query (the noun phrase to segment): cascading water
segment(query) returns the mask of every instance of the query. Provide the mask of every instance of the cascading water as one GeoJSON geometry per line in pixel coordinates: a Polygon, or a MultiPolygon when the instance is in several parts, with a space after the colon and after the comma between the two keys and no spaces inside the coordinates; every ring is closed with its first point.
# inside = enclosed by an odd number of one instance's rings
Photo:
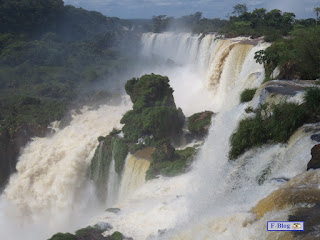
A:
{"type": "MultiPolygon", "coordinates": [[[[151,56],[155,54],[165,58],[167,51],[171,53],[172,60],[185,65],[177,66],[172,70],[167,71],[173,87],[175,91],[174,96],[177,103],[187,114],[198,111],[203,109],[221,111],[214,119],[208,138],[190,173],[172,179],[162,178],[148,182],[126,201],[117,204],[123,210],[118,216],[108,215],[98,220],[103,220],[107,219],[114,224],[115,228],[136,239],[145,239],[154,236],[159,239],[158,230],[175,229],[175,231],[164,234],[163,239],[168,239],[177,237],[180,231],[184,232],[184,226],[190,222],[190,229],[200,218],[203,222],[209,211],[211,216],[217,217],[228,212],[235,215],[239,213],[240,209],[235,209],[236,203],[228,200],[229,196],[239,198],[236,193],[232,192],[232,187],[236,182],[230,173],[235,171],[227,158],[230,136],[237,125],[239,119],[243,117],[245,105],[238,106],[240,92],[246,88],[258,87],[264,79],[264,68],[253,60],[254,52],[265,48],[267,44],[250,45],[243,43],[243,38],[228,40],[220,40],[211,35],[203,37],[185,34],[176,36],[172,34],[147,34],[141,39],[144,43],[143,54],[151,56]],[[181,70],[187,72],[192,69],[197,69],[196,78],[185,78],[183,74],[178,78],[181,70]],[[198,45],[196,54],[188,51],[194,40],[198,45]],[[202,96],[207,91],[210,95],[210,101],[202,96]],[[208,66],[202,67],[205,71],[198,67],[199,62],[208,66]],[[175,41],[179,41],[179,48],[175,47],[175,41]],[[194,95],[188,102],[190,92],[194,95]],[[226,201],[230,202],[228,206],[223,205],[226,201]],[[212,79],[218,79],[213,85],[212,79]],[[183,60],[193,58],[191,61],[183,60]],[[230,180],[225,179],[229,175],[230,180]],[[180,56],[184,52],[184,57],[180,56]]],[[[188,239],[202,239],[198,235],[186,234],[192,236],[188,239]]]]}
{"type": "Polygon", "coordinates": [[[119,121],[124,113],[131,107],[127,103],[120,106],[102,106],[97,110],[91,110],[86,107],[81,110],[82,114],[74,115],[70,125],[45,138],[36,138],[25,147],[17,165],[17,172],[13,175],[1,198],[0,239],[46,239],[56,232],[74,230],[84,225],[88,216],[96,212],[94,187],[87,180],[87,170],[98,142],[96,137],[109,133],[113,127],[120,127],[119,121]]]}
{"type": "MultiPolygon", "coordinates": [[[[163,59],[162,64],[138,71],[139,75],[152,72],[168,76],[173,89],[176,105],[182,108],[187,116],[199,111],[208,110],[219,112],[214,118],[207,138],[189,173],[173,178],[161,177],[145,182],[144,177],[150,163],[146,160],[135,158],[132,154],[127,157],[120,184],[112,160],[109,168],[108,185],[109,205],[119,199],[114,206],[122,209],[118,214],[106,213],[92,222],[107,221],[113,225],[112,231],[117,230],[138,240],[149,239],[264,239],[267,237],[259,233],[265,226],[265,219],[256,221],[254,215],[249,212],[260,200],[279,187],[279,179],[289,179],[304,171],[306,163],[310,158],[309,150],[313,144],[310,138],[310,132],[300,130],[292,137],[287,145],[280,144],[266,146],[248,151],[235,162],[228,162],[229,138],[240,120],[246,116],[244,110],[249,104],[238,105],[240,92],[246,88],[259,87],[264,78],[264,68],[254,61],[254,53],[267,47],[267,44],[242,38],[223,40],[214,35],[201,35],[166,33],[160,34],[149,33],[142,36],[142,54],[151,64],[154,59],[163,59]]],[[[75,116],[70,125],[47,138],[36,139],[25,148],[18,165],[18,173],[12,177],[0,204],[1,210],[9,204],[16,205],[9,209],[11,216],[1,211],[0,220],[1,228],[9,229],[0,236],[4,239],[19,239],[22,231],[25,239],[43,239],[56,231],[71,231],[77,227],[84,227],[77,223],[71,226],[65,223],[78,215],[89,202],[88,195],[94,196],[94,190],[86,180],[86,171],[97,143],[96,138],[100,135],[105,135],[118,124],[121,116],[129,107],[125,106],[117,107],[105,106],[96,111],[83,110],[83,114],[75,116]],[[11,218],[16,219],[27,213],[36,224],[45,219],[46,226],[50,225],[47,220],[52,221],[52,228],[32,234],[33,226],[22,222],[23,230],[15,235],[16,227],[14,220],[11,225],[3,221],[11,218]],[[65,209],[71,217],[61,213],[65,209]],[[16,206],[23,211],[15,212],[16,206]],[[59,219],[65,219],[58,225],[59,219]]],[[[278,216],[285,216],[286,212],[280,212],[278,216]]],[[[87,222],[89,217],[85,216],[82,222],[87,222]]],[[[259,101],[257,95],[253,102],[259,101]]]]}
{"type": "Polygon", "coordinates": [[[119,199],[121,200],[125,200],[127,196],[128,196],[145,183],[145,179],[146,173],[151,163],[147,160],[142,158],[138,158],[130,154],[129,154],[126,160],[124,171],[122,178],[122,179],[119,192],[119,199]]]}
{"type": "Polygon", "coordinates": [[[115,169],[115,161],[113,157],[110,165],[107,184],[107,201],[106,205],[108,206],[112,206],[115,202],[116,203],[118,196],[119,180],[119,176],[115,169]]]}
{"type": "Polygon", "coordinates": [[[215,35],[201,35],[166,33],[159,34],[147,33],[142,36],[142,55],[148,58],[152,58],[157,57],[166,60],[170,59],[174,63],[166,64],[164,67],[159,65],[150,67],[150,69],[144,69],[139,73],[142,74],[153,72],[169,76],[170,84],[173,88],[175,101],[177,106],[182,108],[185,114],[188,116],[196,112],[207,110],[220,111],[227,103],[238,104],[238,94],[241,89],[259,87],[264,78],[264,71],[262,65],[255,63],[254,56],[255,52],[266,48],[269,44],[257,44],[257,42],[248,43],[248,39],[240,37],[233,39],[224,40],[215,35]]]}

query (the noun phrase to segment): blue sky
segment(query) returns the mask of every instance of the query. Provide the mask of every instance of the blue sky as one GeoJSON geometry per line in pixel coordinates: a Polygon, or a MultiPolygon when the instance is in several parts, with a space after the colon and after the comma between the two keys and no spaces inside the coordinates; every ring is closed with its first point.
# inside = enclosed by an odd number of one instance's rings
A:
{"type": "Polygon", "coordinates": [[[221,18],[225,18],[228,13],[232,12],[232,6],[239,3],[246,3],[250,11],[256,8],[265,8],[269,10],[276,8],[288,12],[294,12],[298,18],[307,18],[314,17],[313,9],[316,5],[320,7],[320,0],[64,0],[65,4],[69,4],[77,7],[81,7],[85,9],[98,11],[108,16],[113,16],[121,18],[150,18],[155,15],[160,15],[164,14],[170,16],[178,17],[194,13],[198,11],[202,12],[204,17],[213,18],[217,17],[221,18]]]}

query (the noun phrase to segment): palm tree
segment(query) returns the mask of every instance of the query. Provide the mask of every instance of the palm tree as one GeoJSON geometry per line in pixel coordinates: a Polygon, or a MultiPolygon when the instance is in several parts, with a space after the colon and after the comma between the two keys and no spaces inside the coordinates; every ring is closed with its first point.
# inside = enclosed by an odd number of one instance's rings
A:
{"type": "Polygon", "coordinates": [[[316,7],[315,6],[314,11],[316,14],[317,15],[316,20],[316,27],[318,22],[319,17],[320,7],[316,7]]]}

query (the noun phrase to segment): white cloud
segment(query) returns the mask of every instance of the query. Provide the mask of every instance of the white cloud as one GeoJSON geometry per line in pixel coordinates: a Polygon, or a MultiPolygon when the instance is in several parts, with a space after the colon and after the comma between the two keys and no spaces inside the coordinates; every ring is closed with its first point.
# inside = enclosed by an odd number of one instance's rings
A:
{"type": "Polygon", "coordinates": [[[248,5],[249,10],[263,7],[269,10],[276,8],[288,12],[294,12],[298,18],[303,18],[314,17],[312,10],[315,6],[320,6],[320,0],[182,0],[106,0],[65,0],[65,3],[80,7],[86,8],[92,10],[100,11],[105,14],[111,16],[117,16],[123,18],[150,18],[155,15],[165,14],[171,16],[179,16],[193,13],[197,11],[201,11],[205,17],[209,17],[211,18],[218,17],[222,18],[232,11],[232,6],[239,3],[244,3],[248,5]]]}

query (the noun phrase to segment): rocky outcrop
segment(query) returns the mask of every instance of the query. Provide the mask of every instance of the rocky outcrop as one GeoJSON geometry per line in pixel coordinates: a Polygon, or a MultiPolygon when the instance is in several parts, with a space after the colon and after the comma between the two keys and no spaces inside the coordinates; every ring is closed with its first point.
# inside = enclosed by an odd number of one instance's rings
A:
{"type": "Polygon", "coordinates": [[[304,231],[298,232],[293,232],[294,239],[300,240],[304,240],[308,239],[312,240],[315,239],[319,239],[320,221],[320,205],[318,202],[317,204],[311,207],[305,206],[301,206],[294,210],[292,214],[288,216],[288,221],[304,221],[304,231]]]}
{"type": "MultiPolygon", "coordinates": [[[[309,171],[296,176],[285,183],[266,197],[260,200],[256,206],[250,210],[256,215],[257,219],[261,218],[267,213],[274,211],[279,211],[285,209],[293,209],[298,206],[304,206],[316,204],[320,203],[320,191],[318,187],[319,183],[320,175],[320,171],[309,171]]],[[[301,219],[298,221],[302,221],[305,219],[301,219]]]]}
{"type": "Polygon", "coordinates": [[[281,80],[272,80],[274,81],[269,81],[265,83],[257,90],[256,95],[258,94],[258,102],[255,102],[252,107],[256,108],[258,104],[270,103],[277,104],[283,101],[288,101],[292,100],[295,101],[302,102],[302,97],[305,90],[310,87],[315,86],[315,81],[307,80],[293,80],[289,81],[281,80]]]}
{"type": "Polygon", "coordinates": [[[310,161],[308,162],[307,166],[307,170],[311,169],[315,169],[320,168],[320,144],[315,145],[311,150],[311,153],[312,157],[310,161]]]}

